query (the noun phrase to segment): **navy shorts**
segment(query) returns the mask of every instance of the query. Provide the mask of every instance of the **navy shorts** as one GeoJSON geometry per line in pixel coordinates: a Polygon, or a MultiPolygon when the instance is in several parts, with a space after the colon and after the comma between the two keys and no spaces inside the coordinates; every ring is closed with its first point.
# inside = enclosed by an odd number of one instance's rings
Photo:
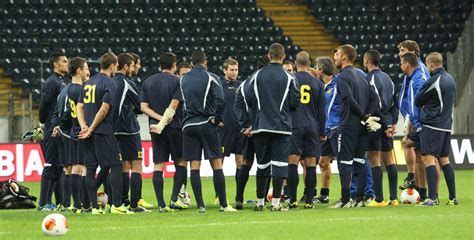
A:
{"type": "Polygon", "coordinates": [[[423,127],[419,134],[420,138],[421,152],[422,155],[431,155],[437,157],[448,157],[450,149],[451,143],[451,133],[449,132],[442,131],[431,129],[432,128],[423,127]]]}
{"type": "Polygon", "coordinates": [[[136,135],[115,135],[116,138],[118,142],[122,161],[142,160],[143,156],[143,154],[140,136],[139,134],[134,134],[136,135]]]}
{"type": "Polygon", "coordinates": [[[201,154],[204,152],[204,158],[210,160],[218,158],[222,158],[221,144],[217,126],[215,126],[209,123],[206,123],[201,125],[191,126],[186,127],[183,131],[183,159],[188,161],[197,160],[202,160],[201,154]]]}
{"type": "Polygon", "coordinates": [[[103,169],[116,165],[120,165],[122,164],[120,156],[119,146],[117,141],[114,135],[110,134],[111,135],[97,134],[92,134],[88,139],[84,140],[84,154],[86,166],[89,169],[95,169],[99,166],[103,169]]]}
{"type": "Polygon", "coordinates": [[[379,130],[375,132],[370,132],[368,133],[366,150],[369,151],[385,151],[383,152],[391,151],[393,148],[393,139],[386,136],[384,131],[383,130],[379,130]]]}
{"type": "Polygon", "coordinates": [[[292,130],[292,135],[290,138],[290,149],[289,153],[292,155],[298,155],[303,158],[308,157],[321,157],[321,146],[319,138],[319,134],[316,129],[317,128],[311,127],[307,127],[305,128],[296,128],[292,130]]]}
{"type": "Polygon", "coordinates": [[[170,158],[169,157],[171,154],[171,160],[176,161],[182,159],[183,139],[183,134],[181,129],[167,127],[163,130],[161,134],[151,133],[151,137],[153,153],[153,163],[159,163],[168,162],[170,158]]]}
{"type": "Polygon", "coordinates": [[[321,155],[324,156],[328,156],[337,158],[338,148],[338,139],[339,131],[336,127],[336,129],[330,130],[330,131],[327,135],[327,140],[322,143],[321,148],[321,155]]]}
{"type": "Polygon", "coordinates": [[[71,165],[70,158],[69,158],[70,140],[71,142],[70,138],[63,135],[60,135],[59,137],[61,141],[59,142],[58,143],[58,150],[60,161],[60,165],[64,167],[64,166],[68,166],[71,165]]]}
{"type": "Polygon", "coordinates": [[[69,158],[71,166],[72,165],[84,165],[84,151],[83,140],[74,140],[70,139],[69,154],[69,158]]]}
{"type": "Polygon", "coordinates": [[[254,135],[254,141],[256,153],[257,161],[257,176],[262,177],[277,177],[288,178],[288,165],[289,147],[290,135],[287,135],[262,132],[264,133],[258,133],[254,135]]]}
{"type": "Polygon", "coordinates": [[[60,165],[59,153],[58,148],[58,144],[63,142],[60,138],[55,138],[51,137],[52,131],[49,131],[45,130],[44,134],[44,138],[40,143],[41,148],[43,153],[45,163],[46,163],[50,165],[60,165]]]}
{"type": "Polygon", "coordinates": [[[367,129],[359,129],[341,128],[338,138],[338,161],[343,163],[347,163],[348,161],[359,160],[363,163],[365,162],[365,153],[367,137],[367,129]]]}
{"type": "Polygon", "coordinates": [[[242,155],[242,147],[243,135],[241,132],[237,131],[222,131],[221,134],[222,152],[224,156],[229,156],[233,153],[234,154],[242,155]]]}
{"type": "Polygon", "coordinates": [[[244,135],[242,142],[242,148],[243,156],[244,160],[249,161],[253,161],[254,159],[255,153],[255,149],[253,137],[245,137],[244,135]]]}
{"type": "Polygon", "coordinates": [[[413,142],[413,146],[416,152],[421,150],[420,141],[420,136],[419,136],[421,129],[415,130],[415,129],[409,133],[408,138],[413,142]]]}

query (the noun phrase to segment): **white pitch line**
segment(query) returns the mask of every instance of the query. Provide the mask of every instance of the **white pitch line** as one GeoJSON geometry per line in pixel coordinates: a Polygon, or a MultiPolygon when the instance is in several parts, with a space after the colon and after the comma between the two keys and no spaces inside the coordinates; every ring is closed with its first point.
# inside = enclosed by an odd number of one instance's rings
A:
{"type": "MultiPolygon", "coordinates": [[[[275,221],[254,221],[222,222],[210,223],[192,224],[185,224],[186,228],[193,227],[208,227],[223,226],[240,225],[273,224],[298,223],[308,223],[307,221],[301,220],[279,220],[275,221]]],[[[314,219],[310,221],[313,223],[320,222],[359,221],[388,220],[389,219],[403,220],[405,219],[407,220],[412,219],[412,216],[389,216],[385,215],[380,217],[348,217],[328,218],[314,219]]],[[[146,225],[144,226],[138,226],[116,227],[87,228],[74,229],[69,229],[69,231],[80,231],[84,230],[91,231],[117,230],[130,229],[146,229],[151,227],[146,225]]],[[[472,216],[472,214],[437,214],[439,215],[421,216],[416,216],[417,219],[423,218],[424,219],[433,219],[433,217],[440,218],[449,217],[472,216]]],[[[18,233],[18,231],[1,231],[0,235],[15,233],[18,233]]],[[[171,225],[166,228],[182,228],[182,225],[171,225]]],[[[37,232],[37,230],[29,229],[27,229],[32,231],[29,231],[22,230],[22,232],[37,232]]]]}

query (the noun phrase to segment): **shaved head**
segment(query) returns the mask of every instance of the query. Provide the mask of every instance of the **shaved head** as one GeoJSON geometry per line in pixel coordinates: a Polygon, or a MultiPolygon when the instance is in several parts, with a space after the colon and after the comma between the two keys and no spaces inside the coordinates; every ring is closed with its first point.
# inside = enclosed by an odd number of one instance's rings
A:
{"type": "Polygon", "coordinates": [[[443,65],[443,59],[442,55],[438,52],[433,52],[427,55],[426,61],[432,64],[436,67],[439,67],[443,65]]]}
{"type": "Polygon", "coordinates": [[[297,65],[306,66],[310,66],[311,64],[310,56],[308,52],[304,51],[300,51],[297,55],[296,57],[296,61],[295,61],[297,65]]]}

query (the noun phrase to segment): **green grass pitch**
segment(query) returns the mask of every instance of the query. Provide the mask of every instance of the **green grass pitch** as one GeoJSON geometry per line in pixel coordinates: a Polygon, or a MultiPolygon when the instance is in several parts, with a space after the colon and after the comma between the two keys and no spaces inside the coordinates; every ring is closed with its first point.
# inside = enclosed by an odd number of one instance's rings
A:
{"type": "MultiPolygon", "coordinates": [[[[203,194],[208,208],[205,214],[198,214],[195,203],[192,198],[192,208],[174,213],[160,213],[156,210],[150,213],[130,215],[105,215],[93,216],[88,214],[76,215],[69,213],[63,213],[69,221],[69,232],[62,238],[69,239],[216,239],[366,239],[374,238],[381,239],[474,239],[474,171],[456,171],[457,191],[460,206],[446,206],[447,192],[444,178],[440,184],[440,198],[442,205],[438,207],[416,207],[412,205],[405,205],[396,207],[340,209],[328,209],[326,205],[317,205],[316,209],[307,210],[301,208],[287,212],[253,212],[253,206],[245,205],[244,210],[236,213],[220,213],[217,206],[213,205],[214,190],[211,178],[203,178],[203,194]]],[[[0,239],[34,239],[47,238],[41,231],[41,221],[48,213],[31,210],[0,210],[0,239]]],[[[143,198],[156,205],[156,201],[151,180],[146,178],[143,185],[143,198]]],[[[339,194],[339,177],[332,175],[331,202],[337,201],[339,194]]],[[[228,201],[232,204],[235,193],[234,177],[228,177],[226,182],[228,201]]],[[[250,177],[245,195],[246,199],[255,199],[255,178],[250,177]]],[[[40,183],[26,183],[33,195],[38,196],[40,183]]],[[[169,199],[172,179],[165,179],[165,199],[169,199]]],[[[386,175],[384,177],[384,188],[388,197],[386,175]]],[[[302,181],[300,180],[299,197],[302,193],[302,181]]],[[[404,177],[406,173],[400,172],[399,179],[404,177]]],[[[188,192],[192,195],[190,185],[188,192]]]]}

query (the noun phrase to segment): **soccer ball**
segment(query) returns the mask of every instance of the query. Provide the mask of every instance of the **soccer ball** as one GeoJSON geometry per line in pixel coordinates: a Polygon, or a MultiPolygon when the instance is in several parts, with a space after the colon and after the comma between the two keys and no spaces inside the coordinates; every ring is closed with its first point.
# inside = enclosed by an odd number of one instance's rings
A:
{"type": "Polygon", "coordinates": [[[272,201],[273,195],[273,188],[271,188],[273,187],[269,188],[267,195],[267,201],[270,201],[268,202],[272,201]]]}
{"type": "Polygon", "coordinates": [[[68,225],[67,220],[62,214],[55,213],[47,216],[46,216],[42,222],[42,230],[44,234],[51,236],[59,236],[64,235],[67,233],[68,229],[68,225]]]}
{"type": "Polygon", "coordinates": [[[99,207],[104,208],[105,208],[105,207],[108,202],[108,195],[104,192],[98,192],[97,195],[97,200],[99,207]]]}
{"type": "Polygon", "coordinates": [[[189,193],[187,192],[180,192],[178,195],[178,201],[179,201],[188,206],[191,206],[191,197],[189,193]]]}
{"type": "Polygon", "coordinates": [[[401,194],[400,199],[403,204],[415,204],[420,202],[420,196],[418,192],[414,189],[412,189],[408,188],[408,189],[403,190],[401,194]]]}

